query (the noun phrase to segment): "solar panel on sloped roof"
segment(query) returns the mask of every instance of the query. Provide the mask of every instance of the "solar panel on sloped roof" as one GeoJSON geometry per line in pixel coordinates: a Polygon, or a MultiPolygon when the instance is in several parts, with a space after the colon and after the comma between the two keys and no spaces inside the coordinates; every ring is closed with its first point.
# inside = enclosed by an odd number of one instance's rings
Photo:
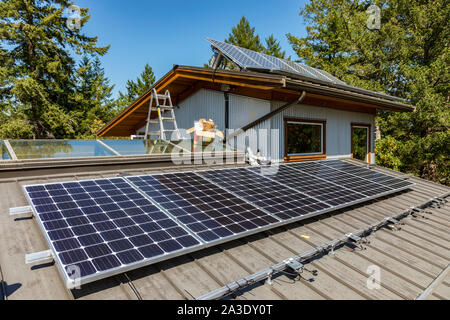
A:
{"type": "Polygon", "coordinates": [[[340,84],[345,84],[344,82],[324,71],[283,59],[250,50],[219,41],[207,38],[211,45],[219,50],[229,59],[243,69],[259,69],[273,71],[275,70],[282,71],[293,74],[298,74],[305,77],[331,83],[340,84]]]}
{"type": "Polygon", "coordinates": [[[261,175],[250,169],[244,168],[210,171],[200,171],[199,174],[203,177],[210,180],[228,191],[232,192],[258,207],[263,209],[281,219],[286,220],[299,217],[305,214],[312,213],[332,207],[331,206],[319,200],[313,198],[296,190],[290,189],[281,183],[276,182],[267,177],[261,175]]]}
{"type": "Polygon", "coordinates": [[[326,83],[338,85],[341,88],[374,96],[395,101],[405,101],[403,99],[388,95],[382,92],[378,92],[356,87],[349,85],[325,71],[288,60],[279,58],[262,53],[239,47],[231,44],[208,38],[206,38],[211,45],[218,50],[229,60],[241,68],[247,70],[278,71],[311,79],[312,82],[319,81],[322,83],[326,83]]]}
{"type": "Polygon", "coordinates": [[[128,179],[180,222],[206,242],[210,242],[253,230],[278,222],[278,220],[259,208],[252,205],[206,180],[194,173],[190,172],[146,176],[130,177],[128,179]]]}

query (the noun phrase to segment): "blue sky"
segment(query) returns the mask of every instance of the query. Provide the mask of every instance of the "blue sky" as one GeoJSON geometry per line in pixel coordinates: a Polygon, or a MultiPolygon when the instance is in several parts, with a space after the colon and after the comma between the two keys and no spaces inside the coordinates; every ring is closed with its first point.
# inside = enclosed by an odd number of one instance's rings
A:
{"type": "Polygon", "coordinates": [[[119,90],[123,91],[127,80],[136,78],[142,71],[146,62],[151,65],[158,79],[170,70],[174,64],[200,66],[207,63],[212,53],[211,49],[205,38],[208,37],[223,41],[244,14],[262,39],[273,33],[289,56],[297,57],[286,40],[286,33],[302,36],[306,35],[305,26],[299,14],[300,9],[304,4],[305,0],[230,0],[226,1],[198,0],[170,0],[166,1],[140,0],[123,1],[115,0],[73,0],[75,5],[90,9],[91,19],[82,31],[88,35],[96,35],[99,39],[99,45],[111,45],[109,52],[101,60],[106,73],[115,86],[115,96],[119,90]]]}

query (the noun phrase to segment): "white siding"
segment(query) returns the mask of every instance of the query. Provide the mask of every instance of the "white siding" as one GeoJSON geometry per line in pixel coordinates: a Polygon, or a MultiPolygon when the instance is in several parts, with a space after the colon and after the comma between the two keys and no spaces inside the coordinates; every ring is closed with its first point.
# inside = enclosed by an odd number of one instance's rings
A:
{"type": "MultiPolygon", "coordinates": [[[[202,89],[197,92],[186,99],[179,104],[180,108],[176,108],[175,113],[177,124],[180,129],[188,129],[194,127],[194,121],[197,121],[202,118],[209,119],[213,119],[219,130],[223,131],[225,126],[225,117],[224,94],[221,92],[203,89],[202,89]]],[[[151,124],[150,131],[159,131],[159,124],[151,124]]],[[[140,132],[145,132],[145,126],[137,131],[140,132]]],[[[172,124],[168,122],[168,126],[172,127],[172,124]]]]}
{"type": "MultiPolygon", "coordinates": [[[[375,159],[374,148],[375,115],[365,113],[353,112],[307,105],[295,105],[256,126],[246,134],[247,138],[253,135],[258,136],[257,144],[252,146],[253,153],[259,150],[261,154],[274,160],[283,159],[284,155],[284,121],[285,117],[327,121],[326,132],[326,150],[329,158],[340,157],[349,157],[351,153],[351,123],[361,123],[370,124],[372,129],[371,135],[372,163],[375,159]]],[[[177,122],[180,129],[188,129],[193,127],[195,121],[201,118],[212,119],[217,125],[219,130],[224,131],[225,127],[225,101],[223,92],[202,89],[183,101],[175,111],[177,122]]],[[[268,113],[282,106],[282,102],[268,101],[230,94],[229,115],[229,125],[231,129],[238,129],[268,113]]],[[[150,131],[159,130],[159,124],[154,124],[150,131]]],[[[245,138],[245,147],[240,146],[240,149],[245,149],[249,144],[249,139],[245,138]]],[[[235,140],[235,146],[239,147],[239,143],[235,140]]],[[[144,126],[139,132],[145,131],[144,126]]]]}
{"type": "Polygon", "coordinates": [[[188,129],[194,127],[194,121],[197,121],[202,118],[208,119],[212,119],[217,126],[219,130],[223,131],[225,128],[225,109],[224,94],[221,92],[210,90],[202,89],[179,104],[180,108],[175,111],[177,122],[179,128],[188,129]]]}
{"type": "Polygon", "coordinates": [[[230,93],[229,115],[229,124],[230,128],[234,129],[238,129],[256,120],[266,114],[270,112],[271,105],[270,101],[252,98],[231,94],[230,93]]]}
{"type": "MultiPolygon", "coordinates": [[[[229,95],[230,100],[229,105],[229,126],[231,130],[236,130],[256,120],[270,112],[271,105],[270,101],[269,101],[232,94],[229,95]]],[[[247,138],[242,134],[239,138],[234,141],[236,147],[241,150],[245,149],[250,146],[255,154],[258,150],[263,156],[270,157],[270,139],[268,135],[270,132],[270,121],[266,121],[259,124],[252,129],[249,130],[246,134],[247,138]],[[250,143],[250,139],[253,135],[257,138],[253,145],[250,143]]]]}

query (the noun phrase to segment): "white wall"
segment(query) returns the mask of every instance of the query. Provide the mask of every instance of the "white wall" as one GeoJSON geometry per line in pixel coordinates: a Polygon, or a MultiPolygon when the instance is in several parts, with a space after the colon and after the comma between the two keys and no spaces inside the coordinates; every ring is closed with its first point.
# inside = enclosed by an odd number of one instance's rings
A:
{"type": "MultiPolygon", "coordinates": [[[[262,154],[275,160],[284,158],[284,117],[327,121],[326,132],[326,150],[329,158],[342,157],[350,157],[351,151],[351,123],[370,123],[372,131],[371,136],[372,162],[375,158],[374,145],[375,115],[307,105],[302,104],[293,106],[255,127],[253,131],[247,132],[247,136],[258,135],[257,144],[251,148],[255,153],[258,149],[262,154]],[[274,132],[274,128],[280,130],[274,132]]],[[[195,121],[201,118],[212,119],[222,132],[225,128],[225,101],[223,92],[202,89],[179,104],[180,108],[175,110],[177,122],[180,129],[188,129],[193,127],[195,121]]],[[[230,94],[229,115],[229,125],[231,129],[238,129],[268,113],[282,106],[284,102],[269,101],[230,94]]],[[[159,130],[159,124],[152,124],[151,132],[159,130]]],[[[146,131],[144,127],[137,132],[146,131]]],[[[245,143],[248,147],[248,137],[245,143]]]]}
{"type": "MultiPolygon", "coordinates": [[[[269,113],[271,109],[271,105],[270,101],[230,94],[229,113],[229,125],[230,129],[237,130],[250,123],[269,113]]],[[[270,136],[267,135],[270,134],[270,121],[265,121],[247,132],[247,139],[243,134],[233,141],[237,149],[242,150],[246,150],[249,145],[255,154],[258,150],[263,156],[270,157],[270,136]],[[251,145],[249,137],[253,135],[257,137],[254,145],[251,145]]],[[[278,158],[278,153],[276,153],[276,158],[278,158]]]]}
{"type": "MultiPolygon", "coordinates": [[[[194,121],[197,121],[202,118],[213,119],[219,130],[223,131],[225,127],[225,117],[224,94],[221,92],[210,90],[201,89],[180,103],[178,108],[175,109],[175,115],[177,123],[179,129],[191,129],[194,125],[194,121]]],[[[159,131],[159,124],[155,123],[150,125],[150,131],[159,131]]],[[[137,131],[140,132],[145,132],[145,126],[137,131]]],[[[173,126],[170,122],[167,126],[173,126]]]]}

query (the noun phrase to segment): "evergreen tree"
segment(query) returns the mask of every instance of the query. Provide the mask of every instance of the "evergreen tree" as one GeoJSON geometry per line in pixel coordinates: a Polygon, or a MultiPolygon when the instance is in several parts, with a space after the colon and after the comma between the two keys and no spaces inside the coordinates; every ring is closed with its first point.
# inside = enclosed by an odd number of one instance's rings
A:
{"type": "Polygon", "coordinates": [[[268,55],[269,55],[283,59],[285,59],[286,54],[284,50],[283,52],[280,44],[279,41],[275,39],[274,35],[273,34],[266,38],[266,44],[262,52],[268,55]]]}
{"type": "Polygon", "coordinates": [[[106,77],[98,56],[92,62],[88,56],[83,56],[78,69],[76,77],[77,83],[75,98],[77,109],[73,112],[78,124],[77,133],[77,138],[93,138],[95,133],[107,122],[111,120],[116,113],[115,106],[112,96],[112,91],[115,85],[110,85],[110,80],[106,77]]]}
{"type": "MultiPolygon", "coordinates": [[[[73,95],[75,84],[74,74],[76,67],[71,52],[103,55],[107,52],[109,47],[96,47],[97,38],[84,35],[77,30],[69,27],[64,16],[65,11],[71,3],[66,0],[1,0],[0,5],[0,41],[1,59],[8,62],[0,70],[1,101],[9,100],[15,103],[9,104],[8,121],[0,125],[0,135],[10,134],[12,124],[21,124],[27,127],[26,132],[32,132],[33,137],[40,138],[56,138],[69,137],[75,134],[77,125],[74,113],[77,108],[73,95]]],[[[87,23],[90,17],[87,9],[81,9],[79,20],[81,28],[87,23]]]]}
{"type": "Polygon", "coordinates": [[[149,90],[154,83],[156,79],[152,69],[150,65],[146,63],[144,70],[136,80],[137,81],[128,80],[126,86],[126,93],[119,92],[119,97],[117,103],[119,108],[127,107],[131,104],[142,95],[149,90]]]}
{"type": "Polygon", "coordinates": [[[299,38],[288,33],[288,38],[293,48],[301,59],[309,65],[323,69],[352,85],[384,92],[407,99],[409,103],[418,107],[415,113],[402,113],[380,112],[377,121],[381,140],[377,141],[378,163],[386,165],[396,164],[400,170],[413,173],[422,177],[449,184],[450,126],[449,85],[450,48],[449,44],[450,24],[450,7],[446,0],[406,0],[374,1],[381,9],[381,30],[369,30],[366,23],[369,16],[366,12],[369,2],[354,0],[311,0],[300,12],[307,24],[307,37],[299,38]]]}
{"type": "MultiPolygon", "coordinates": [[[[265,39],[267,45],[265,46],[261,43],[259,35],[255,33],[255,27],[251,27],[249,21],[243,16],[238,24],[234,27],[232,27],[232,30],[225,42],[231,44],[254,51],[263,53],[285,59],[285,51],[282,51],[279,41],[276,40],[272,33],[272,35],[265,39]]],[[[236,68],[230,61],[223,62],[226,69],[234,69],[236,68]]],[[[211,59],[209,64],[204,66],[210,66],[211,59]]]]}
{"type": "Polygon", "coordinates": [[[255,51],[260,52],[264,49],[260,41],[259,35],[255,34],[255,28],[250,26],[249,21],[243,16],[238,24],[234,27],[232,27],[232,31],[229,35],[225,42],[244,48],[255,51]]]}

